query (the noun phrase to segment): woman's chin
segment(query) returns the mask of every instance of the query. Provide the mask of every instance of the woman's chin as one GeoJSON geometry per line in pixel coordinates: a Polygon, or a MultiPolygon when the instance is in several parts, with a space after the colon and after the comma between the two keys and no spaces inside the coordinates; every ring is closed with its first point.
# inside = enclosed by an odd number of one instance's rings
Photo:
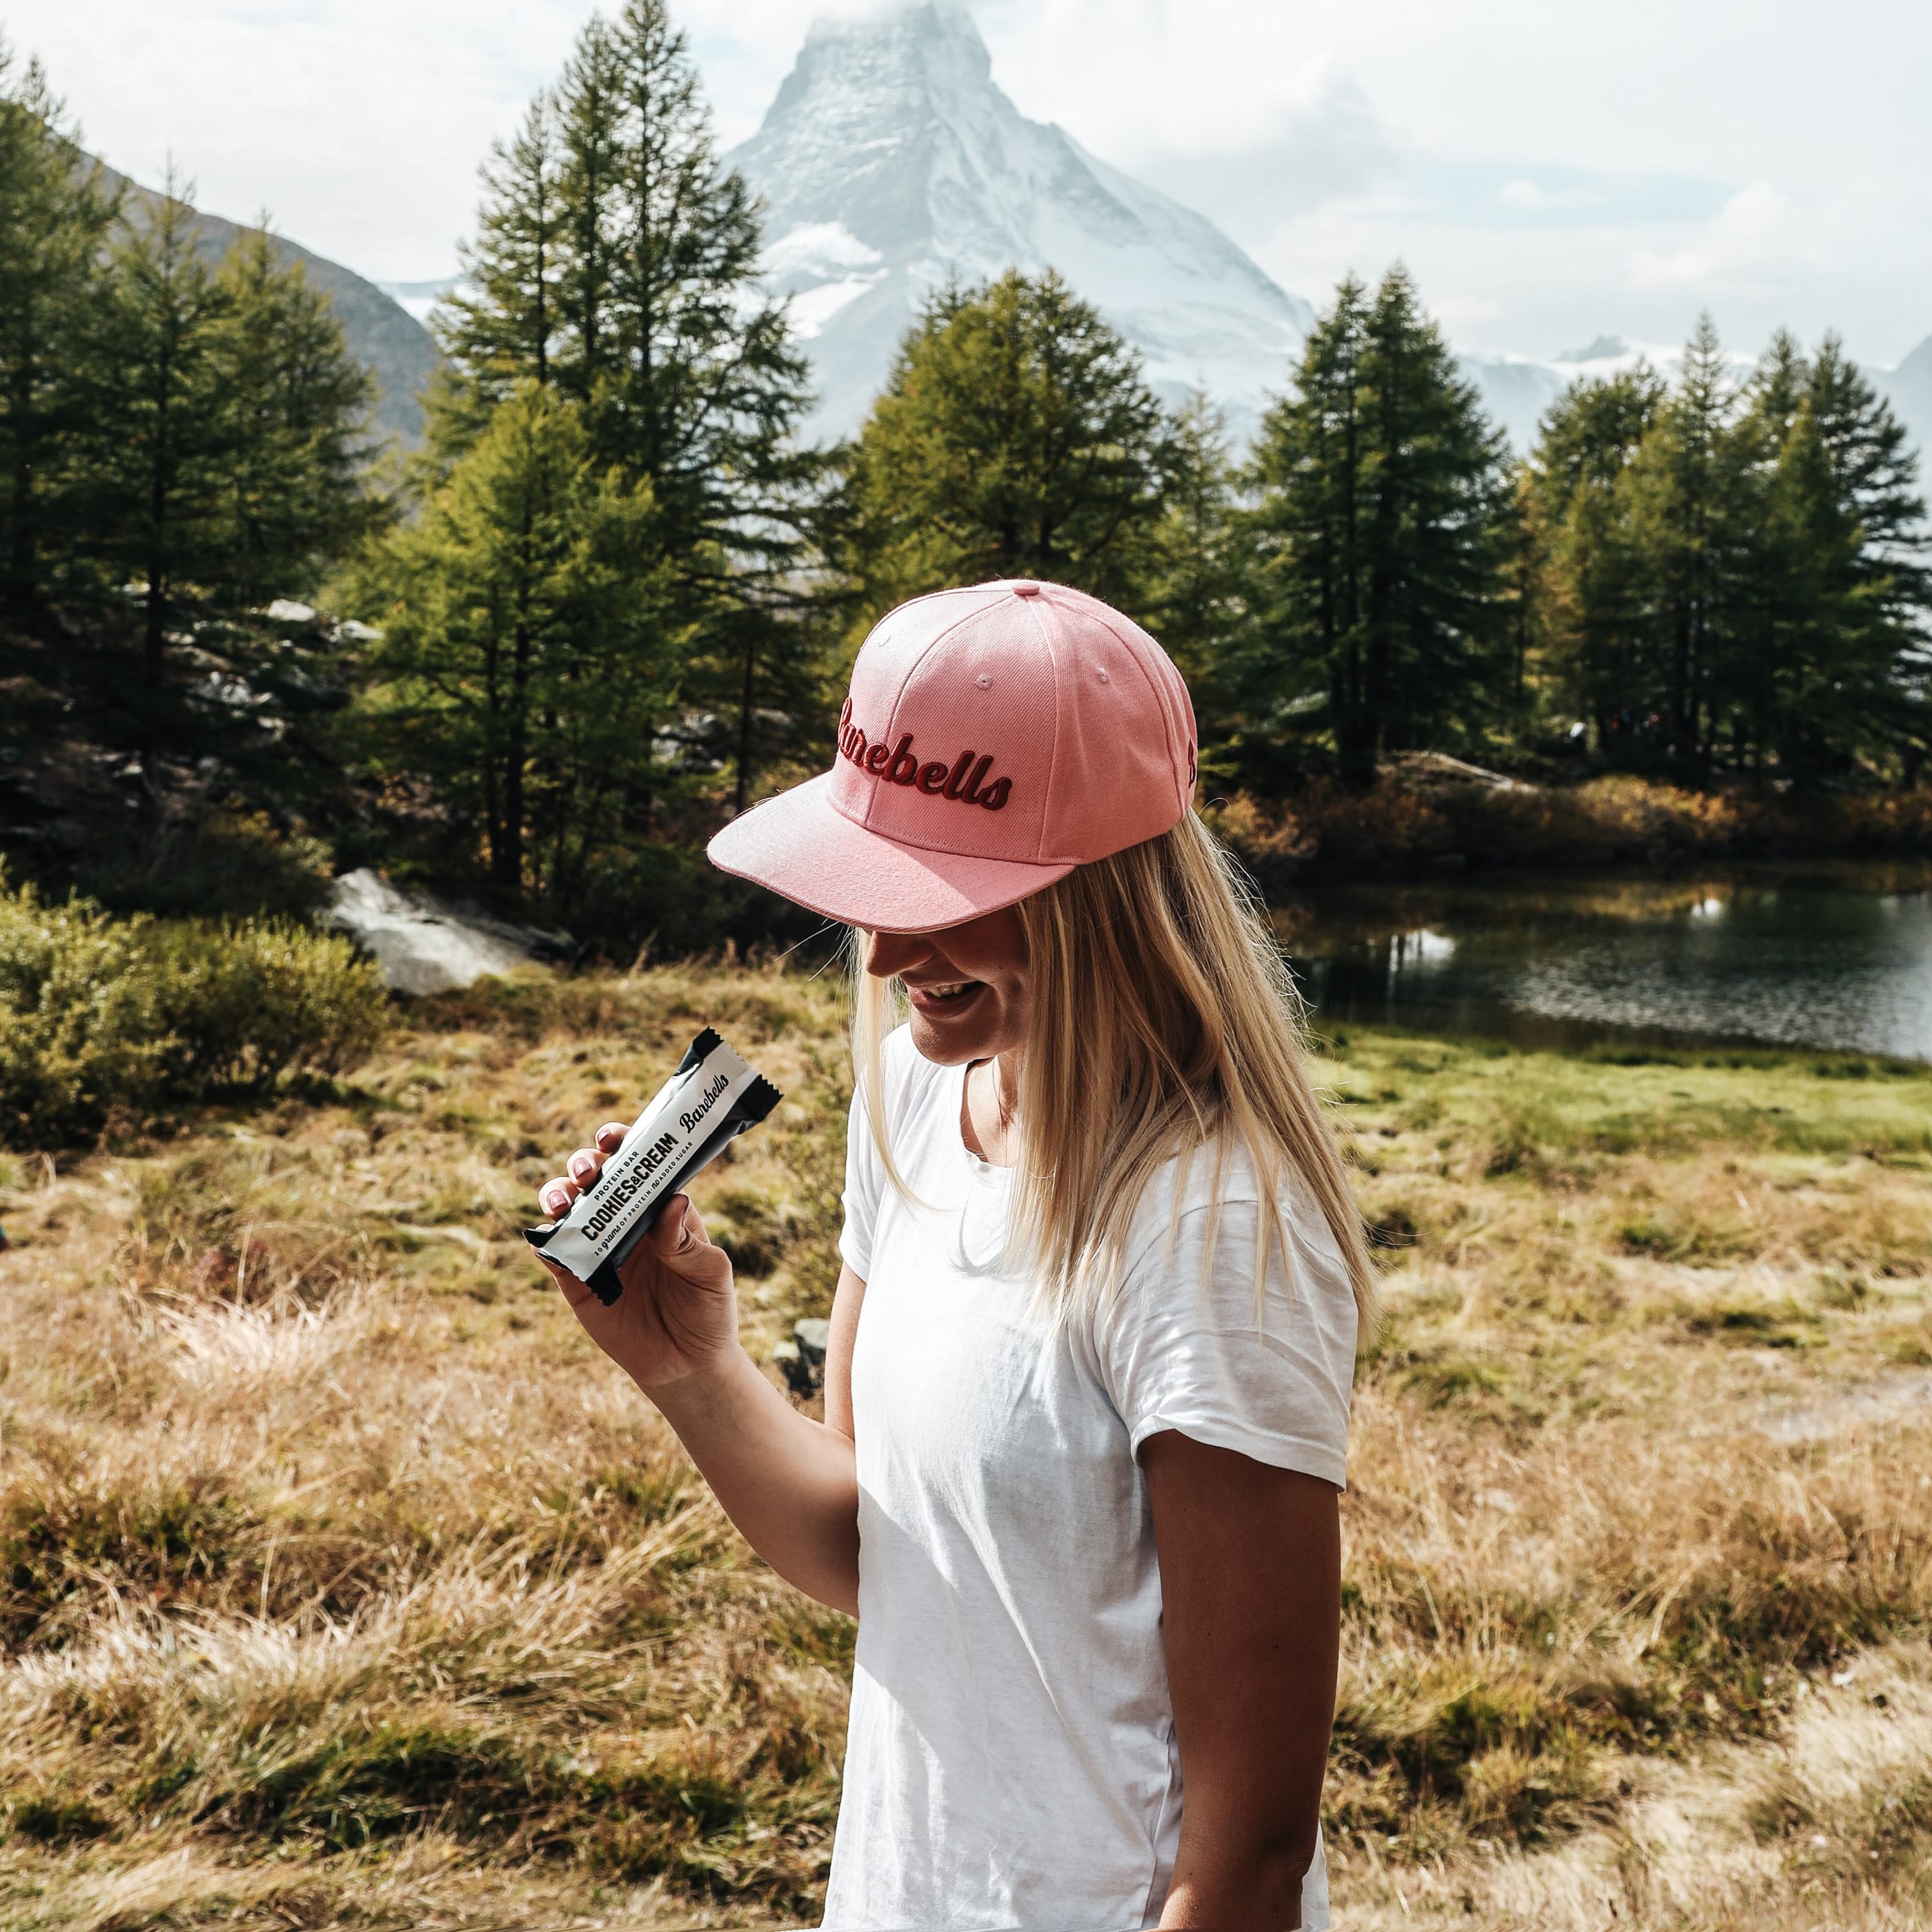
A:
{"type": "Polygon", "coordinates": [[[955,1064],[988,1057],[985,1020],[988,999],[987,989],[982,986],[958,999],[943,1004],[913,1002],[910,1018],[914,1046],[922,1057],[938,1064],[955,1064]]]}

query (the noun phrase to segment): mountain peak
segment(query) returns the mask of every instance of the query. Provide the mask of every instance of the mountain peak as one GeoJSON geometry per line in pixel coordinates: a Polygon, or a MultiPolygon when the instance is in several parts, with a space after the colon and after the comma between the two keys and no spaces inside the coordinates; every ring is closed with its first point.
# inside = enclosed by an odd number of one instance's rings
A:
{"type": "Polygon", "coordinates": [[[793,320],[812,350],[822,400],[814,428],[844,434],[856,427],[886,376],[898,343],[928,291],[950,277],[974,282],[1006,272],[1056,270],[1140,352],[1155,387],[1176,399],[1204,382],[1244,429],[1282,386],[1312,316],[1208,220],[1089,154],[1064,129],[1026,119],[993,79],[991,57],[970,14],[956,0],[916,0],[880,12],[818,20],[758,133],[726,158],[765,201],[767,280],[793,298],[793,320]]]}
{"type": "Polygon", "coordinates": [[[874,48],[900,47],[951,56],[984,75],[990,73],[991,57],[970,11],[958,0],[903,0],[903,4],[886,5],[848,14],[817,16],[809,26],[801,59],[808,58],[814,50],[842,44],[859,43],[874,48]]]}

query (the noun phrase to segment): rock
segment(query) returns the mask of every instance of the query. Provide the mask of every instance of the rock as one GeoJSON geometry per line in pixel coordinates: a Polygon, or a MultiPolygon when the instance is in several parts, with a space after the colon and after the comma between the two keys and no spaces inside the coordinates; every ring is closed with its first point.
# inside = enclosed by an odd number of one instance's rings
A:
{"type": "Polygon", "coordinates": [[[348,707],[351,700],[349,692],[338,686],[326,683],[296,666],[278,667],[269,676],[275,694],[290,712],[304,714],[332,712],[348,707]]]}
{"type": "Polygon", "coordinates": [[[500,921],[473,907],[452,907],[428,894],[400,888],[366,868],[335,880],[328,922],[353,937],[378,960],[389,988],[401,995],[413,997],[466,988],[485,975],[503,975],[569,955],[572,945],[567,934],[547,933],[500,921]]]}
{"type": "Polygon", "coordinates": [[[1434,752],[1399,752],[1387,754],[1383,761],[1385,770],[1412,788],[1423,792],[1466,787],[1493,791],[1526,791],[1534,789],[1520,781],[1444,753],[1434,752]]]}
{"type": "Polygon", "coordinates": [[[314,607],[294,600],[278,598],[267,606],[263,614],[272,622],[298,627],[307,627],[315,624],[318,614],[314,607]]]}
{"type": "Polygon", "coordinates": [[[792,1393],[801,1399],[808,1398],[822,1386],[826,1358],[829,1346],[829,1322],[820,1318],[806,1318],[795,1322],[792,1338],[780,1342],[772,1350],[772,1360],[779,1367],[792,1393]]]}
{"type": "Polygon", "coordinates": [[[792,1394],[801,1400],[808,1399],[814,1391],[818,1384],[813,1370],[806,1361],[795,1340],[788,1339],[778,1342],[772,1349],[771,1360],[779,1370],[792,1394]]]}

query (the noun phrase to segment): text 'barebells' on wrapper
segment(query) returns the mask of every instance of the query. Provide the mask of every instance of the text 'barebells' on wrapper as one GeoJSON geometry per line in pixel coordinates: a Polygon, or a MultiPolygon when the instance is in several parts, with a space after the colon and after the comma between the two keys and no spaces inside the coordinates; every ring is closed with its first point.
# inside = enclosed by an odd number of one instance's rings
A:
{"type": "Polygon", "coordinates": [[[766,1117],[782,1096],[709,1027],[694,1040],[674,1073],[646,1108],[604,1165],[596,1182],[580,1197],[562,1220],[526,1231],[530,1244],[590,1286],[604,1304],[613,1305],[623,1292],[620,1270],[668,1202],[733,1139],[766,1117]]]}

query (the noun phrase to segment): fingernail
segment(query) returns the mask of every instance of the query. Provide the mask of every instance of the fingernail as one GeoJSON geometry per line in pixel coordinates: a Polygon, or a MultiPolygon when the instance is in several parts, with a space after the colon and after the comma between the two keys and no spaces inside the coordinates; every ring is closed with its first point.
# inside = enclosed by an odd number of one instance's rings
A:
{"type": "Polygon", "coordinates": [[[586,1154],[580,1154],[574,1156],[568,1163],[568,1170],[574,1179],[584,1180],[595,1171],[596,1165],[594,1157],[586,1154]]]}
{"type": "Polygon", "coordinates": [[[542,1197],[541,1204],[544,1211],[554,1217],[562,1214],[568,1204],[568,1197],[562,1190],[547,1190],[542,1197]]]}

